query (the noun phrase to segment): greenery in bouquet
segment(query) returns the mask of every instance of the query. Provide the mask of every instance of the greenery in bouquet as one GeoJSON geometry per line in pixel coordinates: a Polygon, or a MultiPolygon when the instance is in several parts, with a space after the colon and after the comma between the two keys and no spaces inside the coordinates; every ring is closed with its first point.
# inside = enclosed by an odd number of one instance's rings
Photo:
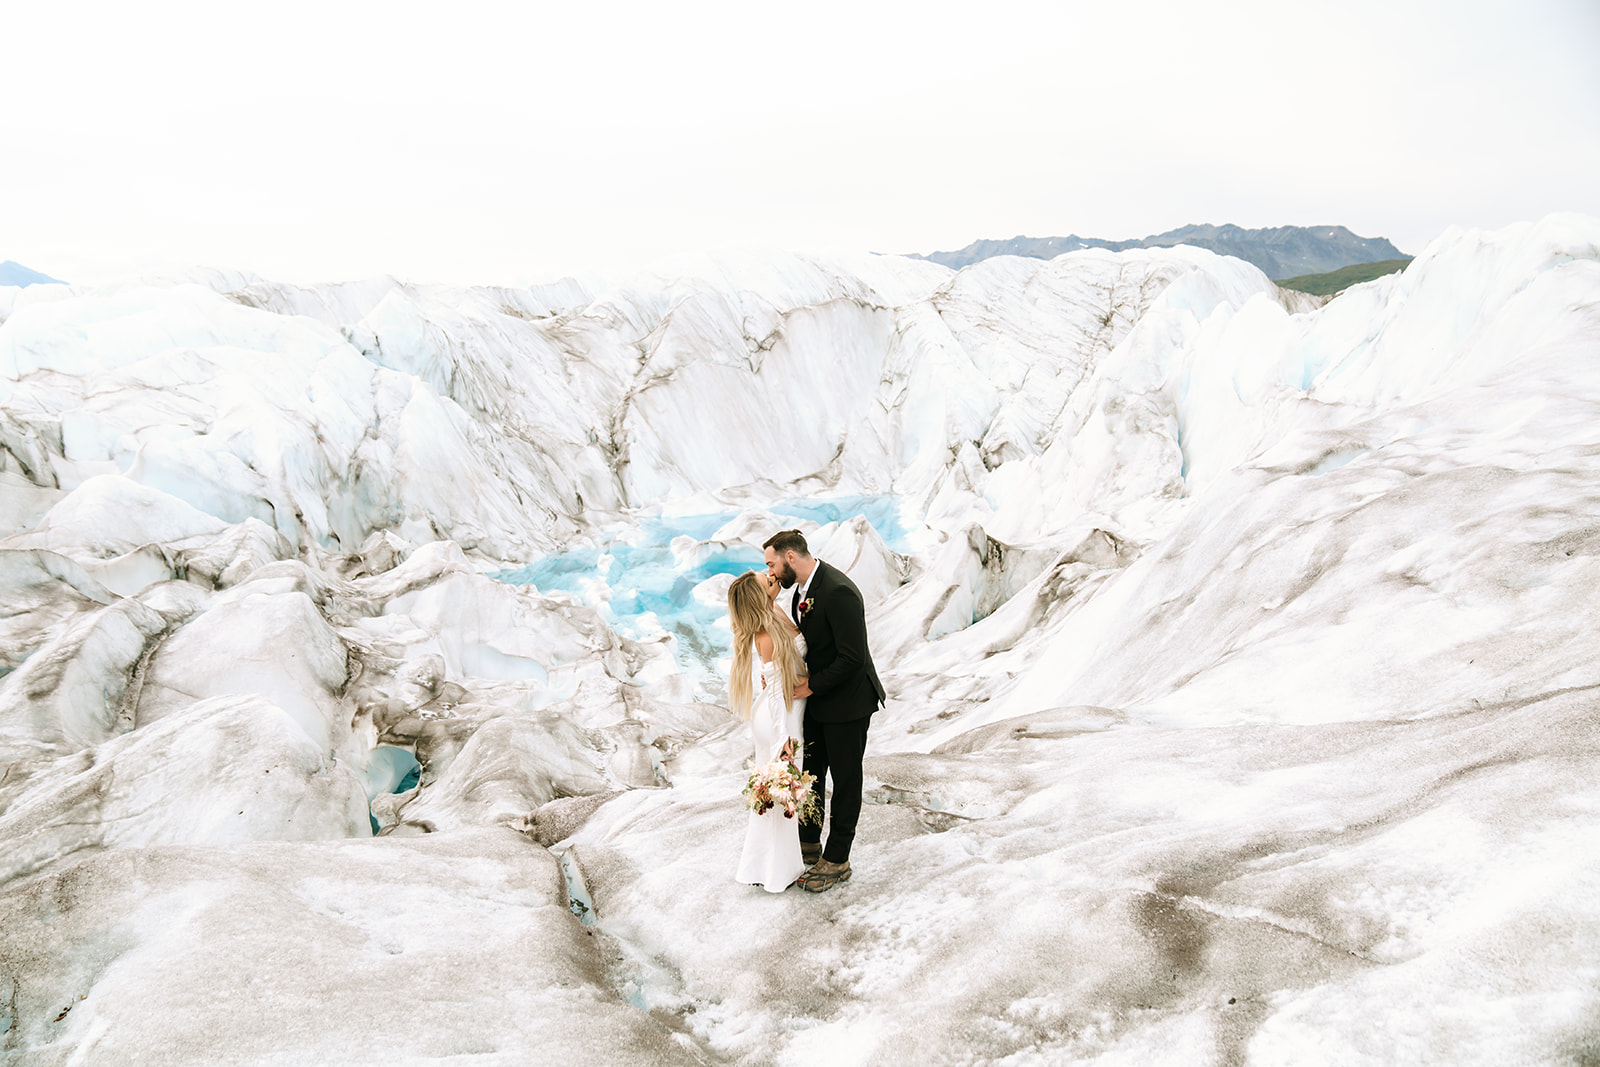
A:
{"type": "Polygon", "coordinates": [[[777,807],[781,809],[785,818],[799,818],[802,823],[821,823],[821,811],[817,798],[811,789],[816,776],[800,770],[795,761],[795,755],[799,750],[799,741],[789,738],[777,757],[761,767],[753,767],[743,791],[748,807],[758,815],[777,807]]]}

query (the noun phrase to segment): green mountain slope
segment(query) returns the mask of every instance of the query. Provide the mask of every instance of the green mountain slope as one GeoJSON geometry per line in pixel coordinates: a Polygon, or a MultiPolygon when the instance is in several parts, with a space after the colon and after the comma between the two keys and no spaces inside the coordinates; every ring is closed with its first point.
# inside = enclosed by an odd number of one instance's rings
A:
{"type": "Polygon", "coordinates": [[[1374,262],[1349,265],[1330,272],[1303,275],[1276,281],[1280,288],[1291,289],[1316,295],[1330,295],[1360,283],[1403,270],[1411,261],[1411,256],[1374,262]]]}

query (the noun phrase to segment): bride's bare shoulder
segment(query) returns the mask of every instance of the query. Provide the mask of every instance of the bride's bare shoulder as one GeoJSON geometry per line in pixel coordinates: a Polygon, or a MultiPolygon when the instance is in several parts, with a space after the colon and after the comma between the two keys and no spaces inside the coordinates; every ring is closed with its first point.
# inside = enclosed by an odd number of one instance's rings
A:
{"type": "Polygon", "coordinates": [[[774,642],[767,632],[763,631],[756,634],[754,640],[757,651],[764,663],[772,661],[774,649],[774,642]]]}

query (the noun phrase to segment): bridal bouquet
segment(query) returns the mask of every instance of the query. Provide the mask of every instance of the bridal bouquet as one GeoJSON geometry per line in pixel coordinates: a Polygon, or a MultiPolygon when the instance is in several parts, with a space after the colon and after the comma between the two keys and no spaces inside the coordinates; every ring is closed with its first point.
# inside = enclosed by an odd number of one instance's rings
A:
{"type": "Polygon", "coordinates": [[[785,818],[795,818],[797,813],[802,823],[820,823],[819,805],[810,788],[816,776],[799,770],[794,761],[800,742],[790,737],[775,759],[763,766],[752,770],[743,792],[747,799],[747,806],[757,814],[764,814],[776,805],[782,809],[785,818]]]}

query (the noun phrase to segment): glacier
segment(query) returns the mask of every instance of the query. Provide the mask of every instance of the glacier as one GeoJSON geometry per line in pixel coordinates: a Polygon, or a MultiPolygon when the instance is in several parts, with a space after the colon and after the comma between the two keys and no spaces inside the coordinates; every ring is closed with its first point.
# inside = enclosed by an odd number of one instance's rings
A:
{"type": "Polygon", "coordinates": [[[1447,230],[1405,270],[1324,300],[1278,289],[1252,265],[1190,247],[994,258],[965,268],[847,251],[682,255],[593,293],[579,284],[463,289],[378,279],[306,288],[215,269],[109,285],[0,290],[0,1049],[0,1064],[171,1063],[1020,1064],[1594,1063],[1600,1052],[1600,304],[1600,220],[1569,213],[1493,231],[1447,230]],[[734,883],[748,737],[726,709],[725,587],[787,525],[860,585],[888,705],[873,719],[853,880],[831,893],[772,895],[734,883]]]}

